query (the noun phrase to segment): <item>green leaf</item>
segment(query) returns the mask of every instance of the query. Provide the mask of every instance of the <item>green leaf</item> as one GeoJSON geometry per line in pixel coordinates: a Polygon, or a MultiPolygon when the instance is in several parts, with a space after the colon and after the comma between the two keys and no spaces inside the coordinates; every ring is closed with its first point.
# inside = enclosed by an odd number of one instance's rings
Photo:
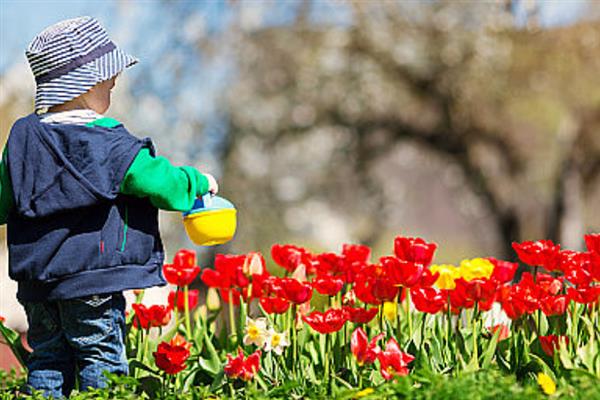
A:
{"type": "Polygon", "coordinates": [[[564,346],[563,343],[560,343],[558,351],[559,358],[563,367],[566,369],[573,369],[574,367],[571,357],[568,350],[567,346],[564,346]]]}
{"type": "Polygon", "coordinates": [[[483,369],[489,368],[497,347],[499,335],[501,330],[498,328],[490,340],[487,349],[483,352],[482,357],[482,362],[481,364],[483,369]]]}
{"type": "Polygon", "coordinates": [[[209,375],[213,377],[218,374],[221,369],[221,364],[219,360],[212,359],[207,359],[200,357],[198,361],[198,362],[202,369],[208,373],[209,375]]]}
{"type": "Polygon", "coordinates": [[[140,369],[151,373],[155,375],[159,374],[159,370],[155,370],[138,360],[129,360],[129,366],[131,371],[133,371],[133,369],[140,369]]]}
{"type": "Polygon", "coordinates": [[[313,364],[316,365],[321,365],[321,361],[318,353],[315,347],[315,343],[312,341],[307,344],[308,351],[310,355],[313,364]]]}
{"type": "Polygon", "coordinates": [[[161,381],[158,377],[152,376],[146,376],[139,379],[141,386],[142,390],[147,393],[150,398],[156,398],[161,389],[161,381]]]}
{"type": "Polygon", "coordinates": [[[215,377],[210,387],[210,391],[214,393],[216,390],[222,386],[225,380],[225,376],[224,371],[221,370],[215,377]]]}
{"type": "Polygon", "coordinates": [[[7,327],[0,321],[0,332],[6,341],[9,346],[15,357],[19,362],[23,368],[27,368],[26,363],[29,356],[29,352],[25,349],[21,341],[21,337],[19,333],[7,327]]]}

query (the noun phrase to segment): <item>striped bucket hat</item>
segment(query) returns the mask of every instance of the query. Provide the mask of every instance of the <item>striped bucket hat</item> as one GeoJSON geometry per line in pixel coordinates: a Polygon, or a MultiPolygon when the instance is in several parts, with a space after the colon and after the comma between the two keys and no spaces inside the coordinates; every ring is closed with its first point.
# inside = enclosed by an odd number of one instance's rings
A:
{"type": "Polygon", "coordinates": [[[128,67],[138,62],[136,58],[120,50],[109,38],[105,30],[96,19],[86,16],[62,21],[47,28],[34,38],[25,53],[36,81],[35,109],[37,113],[46,112],[49,107],[61,104],[73,99],[86,92],[96,84],[111,78],[128,67]]]}

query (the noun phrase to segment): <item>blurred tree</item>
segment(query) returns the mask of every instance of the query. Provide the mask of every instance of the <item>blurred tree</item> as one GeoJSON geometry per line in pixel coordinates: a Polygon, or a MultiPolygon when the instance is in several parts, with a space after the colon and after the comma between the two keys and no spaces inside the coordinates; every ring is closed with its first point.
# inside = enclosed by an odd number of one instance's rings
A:
{"type": "MultiPolygon", "coordinates": [[[[450,168],[460,168],[466,186],[479,198],[490,222],[476,231],[494,230],[497,256],[512,257],[511,241],[529,238],[549,237],[569,247],[579,248],[583,232],[599,221],[586,219],[593,209],[585,207],[598,184],[600,104],[600,27],[595,21],[558,29],[518,29],[503,3],[425,2],[354,2],[344,4],[352,11],[348,20],[332,25],[317,24],[311,7],[319,2],[304,2],[291,25],[244,29],[247,8],[242,3],[230,45],[236,46],[238,81],[226,92],[231,128],[226,155],[225,179],[251,224],[241,224],[242,243],[255,247],[289,236],[290,229],[302,233],[311,231],[301,220],[318,219],[329,230],[336,231],[336,222],[320,209],[345,219],[348,237],[372,245],[391,231],[398,230],[399,221],[390,211],[403,200],[394,194],[394,165],[409,142],[450,168]]],[[[422,191],[423,199],[437,182],[411,182],[413,191],[422,191]]]]}

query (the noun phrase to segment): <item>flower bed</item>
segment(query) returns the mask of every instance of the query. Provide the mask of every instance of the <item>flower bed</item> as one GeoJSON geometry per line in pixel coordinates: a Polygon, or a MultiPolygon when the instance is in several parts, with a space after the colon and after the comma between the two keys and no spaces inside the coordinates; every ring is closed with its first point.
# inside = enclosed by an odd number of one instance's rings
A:
{"type": "MultiPolygon", "coordinates": [[[[136,303],[127,318],[128,331],[127,342],[131,377],[112,377],[112,388],[97,392],[112,398],[128,398],[128,394],[177,398],[210,396],[253,397],[361,397],[460,398],[467,393],[478,398],[533,398],[545,395],[596,398],[600,396],[599,306],[600,290],[600,235],[586,235],[587,252],[566,251],[549,241],[513,243],[520,260],[534,269],[514,280],[518,264],[490,258],[465,259],[460,265],[431,264],[437,246],[418,238],[396,237],[393,254],[372,262],[368,246],[346,244],[340,253],[315,254],[294,245],[273,245],[270,256],[281,269],[282,276],[271,275],[261,254],[216,255],[214,269],[197,267],[194,251],[180,249],[172,263],[164,266],[165,278],[178,287],[162,305],[144,306],[136,303]],[[187,287],[200,274],[202,281],[209,287],[205,303],[198,305],[198,292],[187,287]],[[151,338],[150,330],[158,330],[158,339],[151,338]],[[174,318],[174,328],[164,328],[174,318]]],[[[13,332],[2,326],[2,332],[21,361],[27,356],[13,332]]],[[[15,390],[15,379],[5,379],[5,385],[15,390]]],[[[137,303],[141,302],[143,291],[137,292],[137,303]]]]}

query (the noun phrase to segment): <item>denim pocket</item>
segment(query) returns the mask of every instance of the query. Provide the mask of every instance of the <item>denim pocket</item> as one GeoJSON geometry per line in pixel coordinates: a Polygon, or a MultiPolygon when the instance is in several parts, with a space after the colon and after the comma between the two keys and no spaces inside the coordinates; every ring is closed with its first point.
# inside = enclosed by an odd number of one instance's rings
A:
{"type": "Polygon", "coordinates": [[[82,346],[96,344],[102,341],[107,337],[115,330],[115,326],[113,305],[114,301],[113,294],[105,294],[101,295],[96,295],[62,301],[63,322],[66,338],[73,344],[77,346],[82,346]]]}

